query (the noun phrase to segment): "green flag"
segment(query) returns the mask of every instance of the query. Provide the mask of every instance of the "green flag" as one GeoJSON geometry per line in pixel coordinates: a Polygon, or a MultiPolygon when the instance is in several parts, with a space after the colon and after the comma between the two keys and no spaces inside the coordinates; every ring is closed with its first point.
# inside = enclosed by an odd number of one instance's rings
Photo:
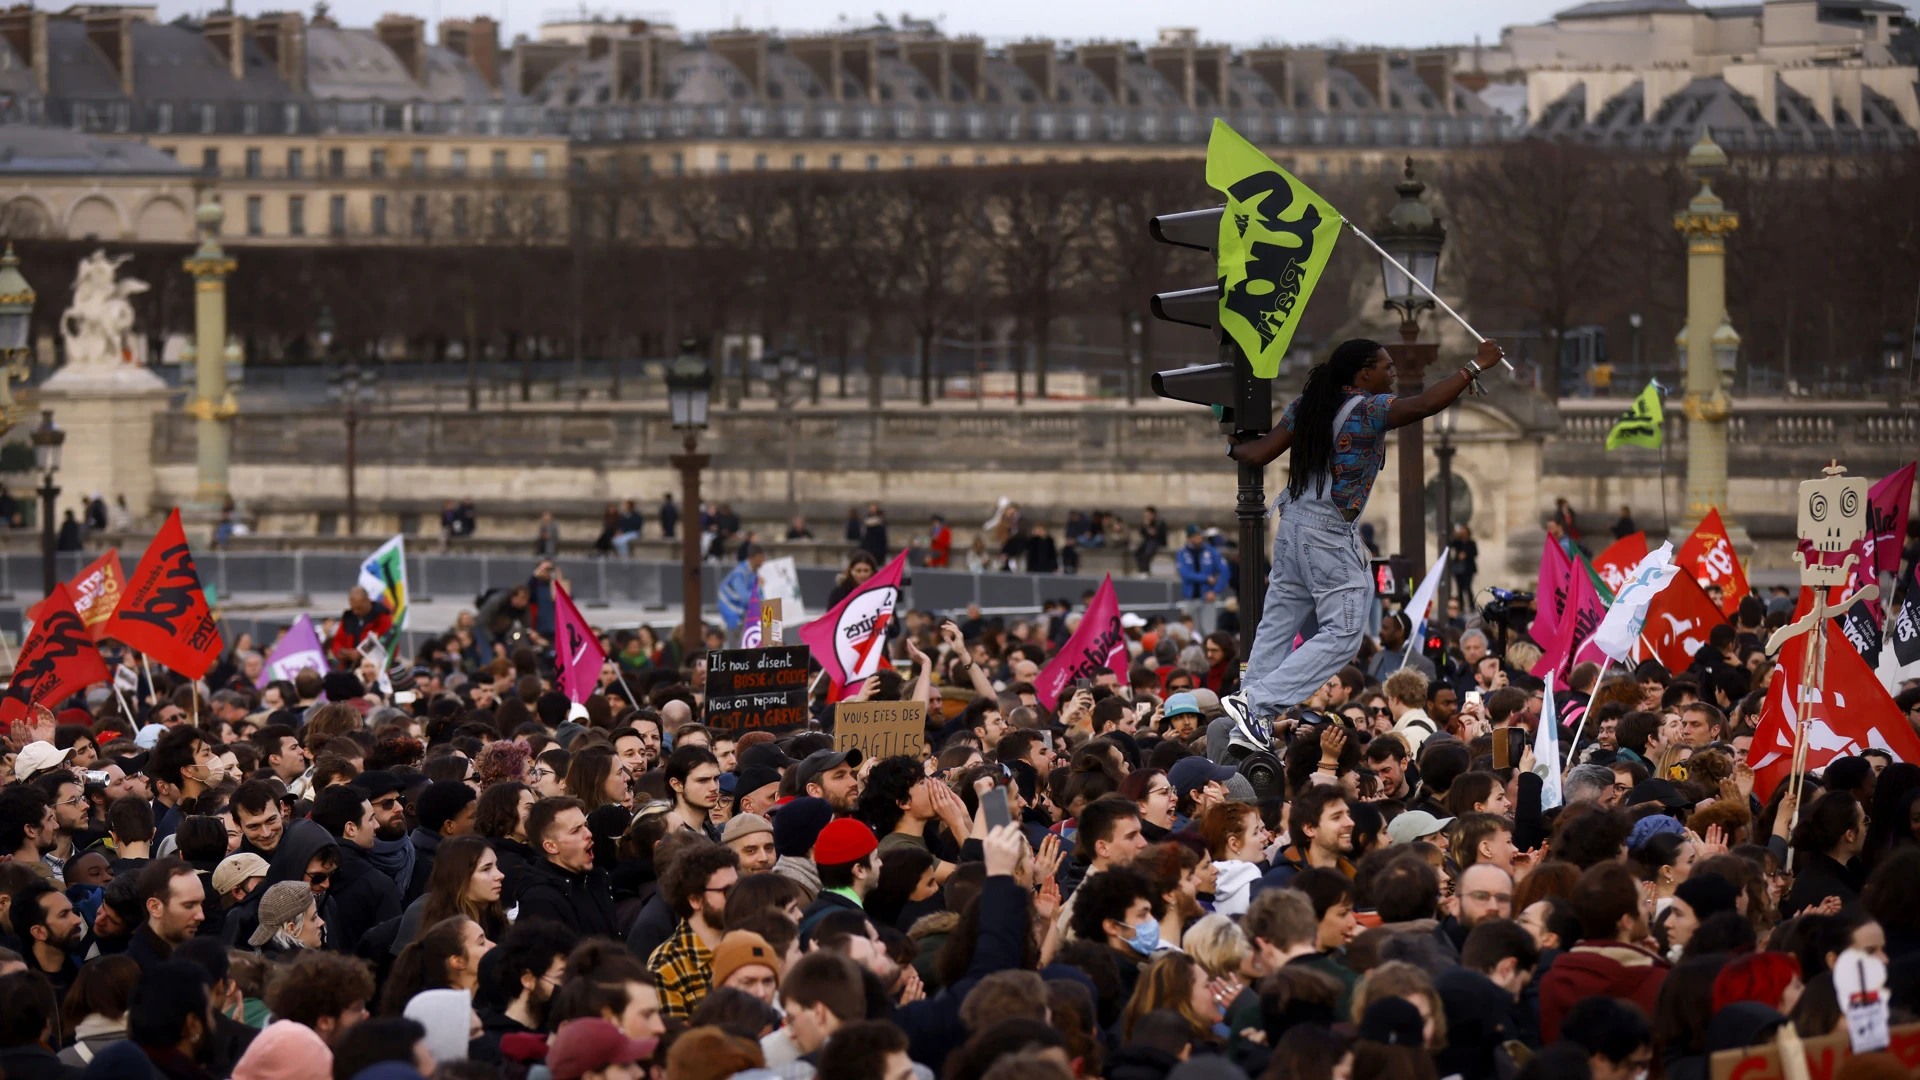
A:
{"type": "Polygon", "coordinates": [[[1664,417],[1658,384],[1651,380],[1635,400],[1632,406],[1611,429],[1606,440],[1606,449],[1610,451],[1621,445],[1634,445],[1656,449],[1662,446],[1664,417]]]}
{"type": "Polygon", "coordinates": [[[1275,378],[1310,295],[1324,270],[1344,221],[1336,209],[1217,118],[1211,131],[1206,164],[1207,183],[1227,196],[1218,239],[1219,323],[1246,354],[1257,378],[1275,378]]]}

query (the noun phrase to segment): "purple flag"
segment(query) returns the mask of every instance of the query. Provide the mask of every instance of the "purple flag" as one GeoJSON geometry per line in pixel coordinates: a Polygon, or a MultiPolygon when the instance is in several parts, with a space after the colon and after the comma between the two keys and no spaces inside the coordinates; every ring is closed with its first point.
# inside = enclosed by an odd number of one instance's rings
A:
{"type": "Polygon", "coordinates": [[[271,651],[256,684],[261,689],[274,680],[291,680],[299,671],[310,669],[326,672],[327,667],[320,639],[309,617],[302,612],[271,651]]]}
{"type": "Polygon", "coordinates": [[[555,606],[556,654],[558,670],[557,686],[572,703],[581,704],[595,692],[606,656],[598,640],[563,587],[556,582],[553,587],[555,606]]]}

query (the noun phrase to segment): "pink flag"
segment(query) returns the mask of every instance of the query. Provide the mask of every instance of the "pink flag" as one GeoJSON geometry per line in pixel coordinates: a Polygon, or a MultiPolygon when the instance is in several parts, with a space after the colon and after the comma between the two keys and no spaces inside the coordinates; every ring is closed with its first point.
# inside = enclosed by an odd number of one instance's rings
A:
{"type": "Polygon", "coordinates": [[[1093,680],[1101,671],[1112,671],[1125,685],[1130,664],[1126,637],[1121,625],[1117,598],[1109,575],[1095,593],[1073,635],[1040,673],[1034,683],[1037,698],[1047,709],[1055,709],[1071,683],[1079,679],[1093,680]]]}
{"type": "Polygon", "coordinates": [[[1872,536],[1867,542],[1878,573],[1898,574],[1902,544],[1906,533],[1917,463],[1911,463],[1873,485],[1870,490],[1869,509],[1872,536]]]}
{"type": "Polygon", "coordinates": [[[555,602],[556,657],[558,670],[557,686],[572,703],[581,704],[595,692],[606,656],[597,638],[564,588],[556,581],[553,586],[555,602]]]}
{"type": "Polygon", "coordinates": [[[1567,676],[1574,664],[1587,658],[1602,663],[1606,657],[1591,641],[1605,616],[1605,608],[1594,588],[1592,576],[1582,571],[1571,575],[1565,607],[1550,639],[1538,641],[1544,652],[1530,673],[1537,677],[1544,677],[1547,672],[1555,672],[1562,683],[1568,682],[1567,676]]]}
{"type": "Polygon", "coordinates": [[[900,583],[906,557],[904,551],[823,616],[798,629],[799,638],[811,649],[813,657],[821,664],[834,688],[870,677],[879,670],[885,652],[884,643],[900,593],[900,583]]]}
{"type": "Polygon", "coordinates": [[[1538,576],[1535,604],[1537,614],[1529,634],[1535,642],[1543,645],[1555,636],[1556,630],[1566,604],[1568,586],[1573,576],[1573,564],[1558,540],[1546,533],[1538,576]]]}

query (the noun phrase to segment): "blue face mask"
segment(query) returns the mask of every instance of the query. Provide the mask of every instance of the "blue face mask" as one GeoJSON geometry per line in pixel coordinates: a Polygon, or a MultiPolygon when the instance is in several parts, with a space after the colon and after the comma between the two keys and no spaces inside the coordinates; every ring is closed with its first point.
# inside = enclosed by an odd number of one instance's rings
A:
{"type": "Polygon", "coordinates": [[[1136,925],[1134,936],[1129,943],[1136,951],[1143,955],[1149,955],[1157,949],[1160,943],[1159,922],[1150,918],[1136,925]]]}

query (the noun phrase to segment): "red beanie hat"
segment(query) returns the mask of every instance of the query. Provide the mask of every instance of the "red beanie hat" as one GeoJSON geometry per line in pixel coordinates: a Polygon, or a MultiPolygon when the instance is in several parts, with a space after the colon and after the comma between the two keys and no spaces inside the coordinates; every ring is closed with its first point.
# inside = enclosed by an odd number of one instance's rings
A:
{"type": "Polygon", "coordinates": [[[1779,952],[1758,952],[1731,960],[1721,971],[1713,984],[1712,1007],[1715,1012],[1737,1002],[1755,1002],[1775,1009],[1779,1009],[1782,996],[1792,981],[1800,976],[1800,967],[1796,958],[1790,954],[1779,952]]]}
{"type": "Polygon", "coordinates": [[[855,862],[872,853],[879,846],[875,835],[867,825],[853,818],[837,818],[822,829],[814,847],[814,860],[817,865],[836,865],[855,862]]]}

